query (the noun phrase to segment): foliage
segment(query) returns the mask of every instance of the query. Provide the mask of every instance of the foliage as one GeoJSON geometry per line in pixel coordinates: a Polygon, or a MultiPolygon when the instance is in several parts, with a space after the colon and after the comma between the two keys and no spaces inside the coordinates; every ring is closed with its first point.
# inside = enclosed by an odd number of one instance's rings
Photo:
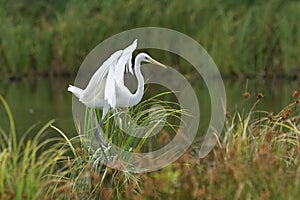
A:
{"type": "MultiPolygon", "coordinates": [[[[242,1],[232,0],[224,2],[206,0],[202,1],[193,0],[188,3],[181,1],[168,1],[160,0],[155,3],[135,0],[125,1],[84,1],[73,0],[60,2],[54,1],[41,1],[33,3],[29,1],[21,1],[17,3],[10,1],[2,1],[0,9],[0,20],[4,28],[0,30],[0,58],[1,70],[6,74],[18,76],[34,72],[41,74],[74,74],[84,58],[93,47],[108,37],[128,29],[146,26],[166,27],[180,31],[190,36],[199,42],[205,48],[215,61],[224,75],[249,76],[292,76],[299,74],[299,48],[300,26],[298,22],[299,17],[300,2],[291,0],[287,1],[280,0],[270,1],[242,1]]],[[[175,66],[179,63],[171,63],[175,66]]]]}
{"type": "MultiPolygon", "coordinates": [[[[228,113],[223,136],[218,141],[217,145],[209,155],[199,161],[197,157],[198,145],[186,152],[179,160],[167,167],[159,171],[141,175],[141,193],[129,192],[123,194],[123,199],[181,199],[185,198],[192,199],[298,199],[300,196],[299,190],[300,178],[300,131],[299,112],[300,100],[294,97],[291,103],[276,114],[268,112],[256,110],[255,106],[262,101],[260,94],[251,110],[247,113],[235,113],[232,115],[228,113]]],[[[246,94],[245,98],[250,98],[246,94]]],[[[131,187],[135,188],[134,183],[131,187]]]]}
{"type": "Polygon", "coordinates": [[[9,119],[9,134],[5,132],[1,126],[0,129],[0,196],[1,199],[39,199],[43,197],[51,197],[51,190],[57,187],[58,183],[55,181],[57,176],[64,176],[66,171],[64,166],[60,164],[63,160],[66,160],[68,149],[63,148],[64,141],[59,138],[50,138],[43,141],[43,133],[49,132],[48,127],[54,122],[53,119],[38,129],[38,124],[31,126],[23,135],[20,139],[15,136],[17,136],[14,121],[14,119],[9,107],[3,97],[0,94],[0,100],[5,109],[9,119]],[[30,140],[25,137],[32,131],[36,131],[36,136],[30,140]]]}
{"type": "MultiPolygon", "coordinates": [[[[95,198],[116,199],[180,199],[184,198],[197,199],[243,199],[247,198],[296,199],[300,197],[299,189],[300,177],[300,152],[299,93],[295,90],[291,98],[291,103],[276,114],[255,109],[263,100],[263,95],[260,93],[252,97],[249,92],[244,92],[245,103],[254,98],[255,102],[249,112],[226,113],[227,118],[222,137],[218,141],[217,145],[209,155],[200,160],[197,156],[199,145],[195,143],[183,156],[174,163],[161,170],[145,174],[134,174],[129,172],[114,170],[103,165],[90,151],[84,144],[82,136],[70,139],[61,131],[52,125],[52,120],[37,131],[36,137],[31,140],[25,140],[27,133],[35,131],[36,126],[30,127],[21,139],[17,140],[13,116],[5,100],[0,96],[1,101],[7,113],[10,124],[9,133],[0,128],[1,137],[0,170],[0,191],[1,199],[37,199],[44,198],[67,199],[90,199],[95,198]],[[53,129],[64,139],[53,138],[42,141],[42,133],[47,132],[49,126],[53,129]]],[[[132,115],[137,111],[137,116],[141,116],[143,106],[148,105],[151,109],[152,105],[146,102],[130,111],[132,115]]],[[[130,137],[125,137],[117,141],[126,148],[130,137]]],[[[162,134],[157,140],[162,143],[166,135],[162,134]]],[[[115,137],[110,136],[112,143],[115,137]]]]}
{"type": "MultiPolygon", "coordinates": [[[[123,193],[128,192],[128,188],[135,184],[134,192],[141,193],[140,182],[140,177],[132,172],[126,164],[130,161],[131,157],[124,157],[120,152],[116,153],[109,153],[110,149],[107,147],[106,152],[110,162],[125,161],[120,163],[124,166],[123,171],[112,169],[103,165],[104,156],[102,154],[94,137],[95,125],[92,121],[95,112],[87,107],[83,128],[85,134],[72,141],[67,140],[70,147],[75,150],[73,151],[74,159],[70,161],[70,174],[66,179],[68,187],[68,198],[90,199],[91,198],[121,198],[123,193]],[[93,145],[94,140],[97,148],[91,148],[93,145]]],[[[180,114],[187,115],[184,111],[180,110],[178,105],[173,102],[160,100],[161,98],[170,94],[170,92],[163,92],[148,99],[129,109],[127,114],[131,116],[131,122],[137,123],[141,126],[149,126],[148,133],[156,129],[162,129],[165,134],[167,129],[171,133],[164,136],[169,138],[177,127],[176,123],[180,114]],[[164,107],[164,110],[155,108],[157,104],[164,107]],[[161,122],[162,118],[166,121],[161,122]]],[[[124,114],[126,111],[120,111],[109,114],[103,126],[103,133],[109,142],[107,145],[111,143],[125,150],[132,152],[143,152],[149,143],[154,144],[150,137],[137,138],[132,135],[140,133],[140,129],[135,125],[126,130],[122,129],[122,124],[117,123],[113,118],[117,115],[124,114]],[[131,135],[127,135],[130,130],[131,135]]],[[[56,193],[56,198],[67,197],[62,194],[56,193]]],[[[166,139],[163,141],[154,136],[156,140],[167,143],[166,139]]],[[[100,119],[101,113],[96,113],[100,119]]],[[[125,119],[118,116],[117,119],[125,119]]],[[[82,130],[79,126],[77,130],[82,130]]],[[[127,120],[123,122],[127,124],[127,120]]]]}

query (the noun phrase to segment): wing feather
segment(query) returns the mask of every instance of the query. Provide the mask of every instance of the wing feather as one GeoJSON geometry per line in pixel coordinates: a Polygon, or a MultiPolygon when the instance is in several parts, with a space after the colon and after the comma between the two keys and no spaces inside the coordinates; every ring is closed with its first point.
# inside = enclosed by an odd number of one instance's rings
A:
{"type": "Polygon", "coordinates": [[[82,98],[80,100],[84,102],[90,101],[96,96],[99,98],[103,98],[104,96],[104,87],[106,79],[107,76],[110,68],[115,64],[122,54],[123,50],[118,50],[109,57],[98,69],[91,78],[85,90],[84,91],[82,98]]]}
{"type": "Polygon", "coordinates": [[[117,107],[116,106],[116,92],[114,76],[115,71],[115,67],[111,67],[109,70],[108,75],[106,81],[105,90],[104,99],[107,100],[108,104],[113,108],[117,107]]]}
{"type": "Polygon", "coordinates": [[[91,78],[87,86],[84,91],[82,96],[79,100],[83,102],[91,102],[103,99],[107,101],[111,107],[116,108],[116,85],[122,83],[124,86],[124,72],[127,65],[129,72],[133,73],[132,68],[131,60],[133,51],[137,48],[137,39],[133,43],[123,50],[119,50],[112,54],[98,69],[91,78]]]}
{"type": "Polygon", "coordinates": [[[124,72],[127,64],[129,72],[133,73],[132,69],[131,58],[132,60],[132,55],[133,51],[137,48],[137,38],[132,44],[123,50],[122,54],[119,59],[116,65],[115,78],[115,79],[118,85],[119,84],[121,83],[124,84],[124,72]]]}

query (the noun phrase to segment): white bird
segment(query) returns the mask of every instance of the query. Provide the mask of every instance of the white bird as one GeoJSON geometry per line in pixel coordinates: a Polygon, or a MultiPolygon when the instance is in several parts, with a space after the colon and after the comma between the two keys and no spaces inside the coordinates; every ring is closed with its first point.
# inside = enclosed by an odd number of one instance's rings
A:
{"type": "MultiPolygon", "coordinates": [[[[143,97],[144,89],[144,79],[140,68],[142,62],[146,62],[158,65],[166,68],[164,65],[155,60],[145,53],[140,53],[135,57],[134,71],[138,82],[138,86],[136,91],[133,95],[130,91],[124,84],[124,73],[129,71],[132,75],[133,73],[131,61],[133,52],[137,46],[137,39],[133,43],[123,50],[119,50],[112,54],[99,68],[94,74],[91,78],[86,88],[82,89],[75,86],[69,85],[68,90],[74,94],[84,105],[91,108],[102,109],[102,117],[100,121],[97,129],[95,133],[95,136],[101,148],[102,148],[101,143],[102,143],[99,137],[99,129],[102,124],[104,119],[110,108],[127,107],[133,106],[139,103],[143,97]]],[[[105,151],[102,149],[103,153],[105,151]]]]}

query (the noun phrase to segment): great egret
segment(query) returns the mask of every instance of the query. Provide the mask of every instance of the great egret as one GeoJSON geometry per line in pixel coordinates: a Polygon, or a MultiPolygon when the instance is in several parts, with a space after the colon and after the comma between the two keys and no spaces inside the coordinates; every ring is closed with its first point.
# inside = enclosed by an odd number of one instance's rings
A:
{"type": "Polygon", "coordinates": [[[102,117],[94,134],[105,157],[107,161],[108,160],[102,146],[102,142],[99,136],[100,128],[102,124],[104,119],[110,108],[127,107],[133,106],[137,104],[141,101],[144,91],[144,79],[140,68],[142,62],[146,62],[154,64],[166,68],[164,65],[155,60],[145,53],[140,53],[135,57],[134,71],[138,82],[138,86],[136,91],[133,95],[130,91],[124,84],[124,73],[130,72],[132,75],[133,73],[131,61],[133,52],[137,46],[137,39],[133,43],[123,50],[119,50],[112,54],[99,68],[94,74],[91,78],[86,88],[82,89],[75,86],[69,85],[68,90],[74,94],[84,105],[91,108],[102,109],[102,117]]]}

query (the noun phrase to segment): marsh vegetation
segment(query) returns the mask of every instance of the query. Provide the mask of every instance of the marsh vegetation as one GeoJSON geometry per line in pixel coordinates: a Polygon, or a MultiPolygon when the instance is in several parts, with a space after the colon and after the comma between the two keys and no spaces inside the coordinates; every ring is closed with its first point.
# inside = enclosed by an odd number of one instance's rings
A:
{"type": "MultiPolygon", "coordinates": [[[[225,3],[218,1],[168,1],[160,0],[155,4],[149,1],[105,1],[99,2],[91,0],[85,2],[76,0],[64,1],[19,1],[15,2],[3,0],[0,7],[0,65],[0,199],[184,199],[300,199],[300,101],[299,96],[300,56],[300,2],[292,0],[286,1],[278,0],[270,1],[230,0],[225,3]],[[175,162],[158,171],[140,174],[115,170],[105,166],[97,159],[83,143],[83,138],[77,134],[73,123],[71,111],[71,96],[66,91],[68,83],[72,81],[85,56],[99,43],[108,37],[125,30],[145,26],[154,26],[170,28],[187,34],[203,46],[215,61],[224,79],[228,103],[224,128],[215,148],[203,159],[197,158],[201,140],[196,139],[187,152],[175,162]]],[[[175,68],[188,77],[201,101],[201,115],[208,116],[210,104],[208,91],[185,61],[175,56],[153,51],[155,58],[175,68]]],[[[104,131],[107,137],[113,142],[126,149],[134,147],[136,151],[142,151],[149,143],[145,140],[136,141],[131,137],[126,137],[108,117],[104,131]]],[[[143,102],[130,110],[137,120],[145,117],[142,107],[147,101],[143,102]]],[[[160,146],[171,136],[165,131],[154,140],[160,146]]],[[[206,130],[208,117],[200,122],[199,136],[206,130]]],[[[175,106],[169,117],[182,112],[175,106]]],[[[153,96],[150,89],[145,94],[147,98],[153,96]]]]}

